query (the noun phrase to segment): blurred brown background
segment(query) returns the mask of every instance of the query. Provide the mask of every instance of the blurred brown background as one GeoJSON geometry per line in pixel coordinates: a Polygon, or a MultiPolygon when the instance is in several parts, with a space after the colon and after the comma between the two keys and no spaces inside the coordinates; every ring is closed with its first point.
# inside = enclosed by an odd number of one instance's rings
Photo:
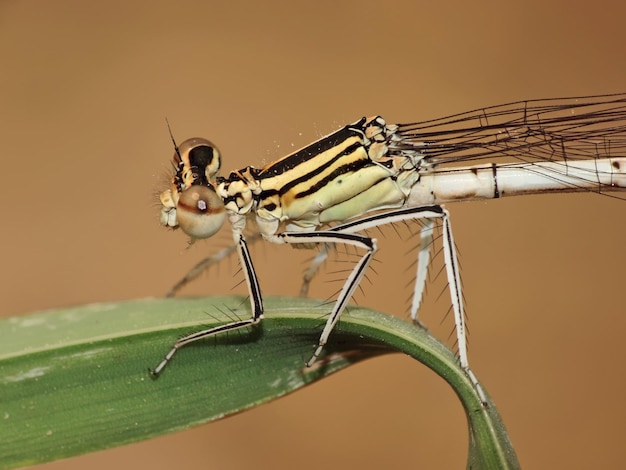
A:
{"type": "MultiPolygon", "coordinates": [[[[261,165],[364,115],[381,114],[391,123],[420,120],[519,99],[626,91],[624,7],[612,2],[523,1],[423,2],[361,2],[176,2],[1,2],[0,7],[0,140],[2,147],[1,314],[7,316],[67,305],[163,295],[176,279],[203,256],[228,243],[228,234],[185,250],[185,236],[159,228],[155,195],[166,181],[172,149],[165,122],[167,116],[178,140],[197,135],[208,137],[222,148],[225,171],[250,164],[261,165]]],[[[474,369],[496,401],[524,468],[620,468],[626,422],[623,373],[625,320],[622,290],[626,202],[595,195],[564,195],[449,205],[461,258],[471,332],[470,358],[474,369]]],[[[226,420],[155,440],[47,465],[48,469],[129,467],[134,463],[153,469],[338,468],[464,468],[468,435],[461,407],[444,381],[406,358],[397,356],[369,361],[283,399],[226,420]]],[[[406,317],[409,243],[400,243],[389,229],[381,240],[380,262],[358,303],[406,317]]],[[[254,249],[265,295],[295,295],[306,254],[285,247],[263,246],[254,249]]],[[[210,273],[184,291],[186,295],[228,294],[239,279],[233,265],[210,273]]],[[[425,321],[445,339],[448,325],[436,330],[448,305],[447,293],[437,299],[441,287],[433,287],[422,315],[425,321]]],[[[314,284],[312,295],[323,298],[338,287],[327,273],[314,284]]]]}

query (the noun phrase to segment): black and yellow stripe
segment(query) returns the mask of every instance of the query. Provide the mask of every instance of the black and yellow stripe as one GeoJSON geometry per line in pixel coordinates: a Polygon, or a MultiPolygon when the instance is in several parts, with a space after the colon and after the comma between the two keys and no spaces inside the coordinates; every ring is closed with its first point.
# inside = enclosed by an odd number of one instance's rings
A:
{"type": "MultiPolygon", "coordinates": [[[[242,197],[246,191],[253,191],[257,217],[266,221],[287,221],[302,228],[313,227],[329,222],[349,219],[371,210],[401,206],[410,188],[403,183],[401,188],[397,183],[399,173],[404,170],[393,157],[387,155],[386,143],[388,130],[382,117],[364,118],[333,133],[261,169],[248,168],[232,173],[229,178],[218,179],[227,208],[242,213],[250,209],[242,210],[242,197]]],[[[409,168],[417,176],[413,165],[409,168]]]]}

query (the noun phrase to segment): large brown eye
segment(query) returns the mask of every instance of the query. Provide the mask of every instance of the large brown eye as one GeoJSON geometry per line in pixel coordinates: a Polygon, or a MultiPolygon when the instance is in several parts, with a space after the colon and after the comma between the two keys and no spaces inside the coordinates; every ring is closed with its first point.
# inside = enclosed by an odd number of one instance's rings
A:
{"type": "Polygon", "coordinates": [[[176,210],[178,225],[184,232],[193,238],[201,239],[210,237],[220,229],[224,222],[226,216],[226,212],[222,200],[211,186],[194,185],[180,194],[176,210]]]}
{"type": "MultiPolygon", "coordinates": [[[[221,159],[219,151],[216,146],[206,139],[197,137],[183,141],[177,150],[180,154],[180,158],[184,163],[188,173],[182,175],[183,182],[189,187],[193,184],[205,184],[211,181],[215,177],[219,170],[221,165],[221,159]]],[[[174,160],[179,160],[178,155],[174,155],[174,160]]]]}

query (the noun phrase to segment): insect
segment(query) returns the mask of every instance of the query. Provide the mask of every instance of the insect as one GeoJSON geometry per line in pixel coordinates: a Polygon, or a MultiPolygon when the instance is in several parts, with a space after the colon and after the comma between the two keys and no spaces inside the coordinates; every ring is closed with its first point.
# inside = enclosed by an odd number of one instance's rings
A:
{"type": "MultiPolygon", "coordinates": [[[[256,324],[263,319],[263,297],[244,233],[247,216],[254,214],[260,236],[271,243],[326,246],[350,245],[364,251],[343,284],[307,366],[311,366],[321,354],[332,330],[363,277],[377,248],[377,240],[365,234],[368,229],[409,220],[421,221],[420,245],[410,318],[418,324],[418,311],[425,288],[435,221],[441,221],[444,261],[454,316],[459,362],[478,388],[478,384],[470,369],[467,353],[465,316],[458,263],[449,214],[443,203],[548,192],[595,192],[610,195],[626,188],[626,94],[584,97],[522,101],[467,112],[429,121],[392,125],[379,116],[360,119],[262,168],[247,167],[220,178],[221,156],[216,146],[206,139],[190,139],[177,146],[173,161],[174,171],[171,187],[161,194],[161,222],[164,226],[181,229],[193,239],[207,238],[215,234],[228,218],[250,297],[251,317],[190,334],[177,341],[165,357],[151,373],[158,377],[179,348],[185,345],[219,333],[256,324]]],[[[314,265],[324,258],[326,249],[316,259],[314,265]]]]}

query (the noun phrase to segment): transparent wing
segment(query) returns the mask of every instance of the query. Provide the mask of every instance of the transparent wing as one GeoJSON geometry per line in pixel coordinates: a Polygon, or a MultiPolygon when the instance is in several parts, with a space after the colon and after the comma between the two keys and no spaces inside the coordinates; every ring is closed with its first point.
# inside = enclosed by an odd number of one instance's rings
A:
{"type": "Polygon", "coordinates": [[[551,161],[567,161],[622,157],[626,156],[626,94],[522,101],[479,109],[438,119],[398,125],[397,135],[401,138],[396,148],[418,150],[424,155],[424,166],[432,168],[442,165],[487,163],[527,163],[551,161]]]}

